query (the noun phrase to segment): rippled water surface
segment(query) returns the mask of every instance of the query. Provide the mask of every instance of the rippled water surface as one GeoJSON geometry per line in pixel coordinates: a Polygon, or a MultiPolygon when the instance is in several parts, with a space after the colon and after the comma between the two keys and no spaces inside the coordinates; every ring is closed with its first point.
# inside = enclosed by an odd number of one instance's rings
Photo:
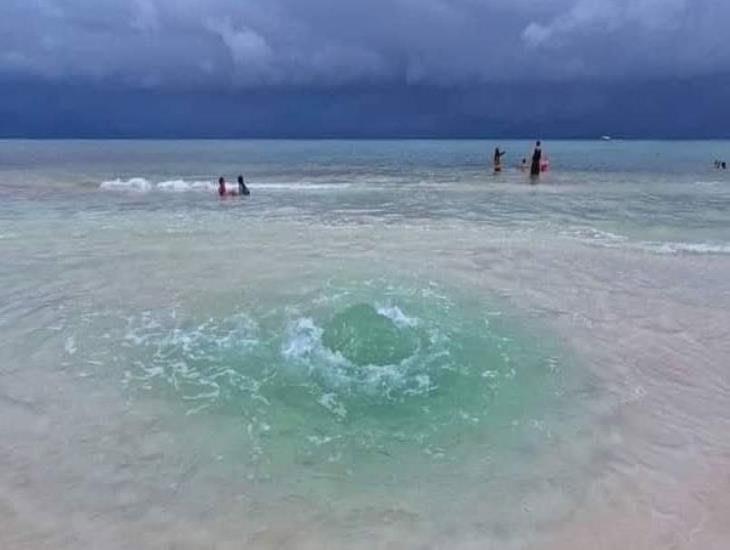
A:
{"type": "Polygon", "coordinates": [[[728,142],[547,142],[552,169],[534,183],[515,167],[496,177],[489,172],[489,153],[497,144],[507,150],[510,167],[529,154],[529,142],[278,142],[8,142],[0,142],[0,488],[0,546],[11,548],[307,547],[608,548],[724,548],[728,543],[730,428],[730,216],[730,176],[711,164],[730,152],[728,142]],[[251,197],[218,199],[213,182],[222,174],[233,183],[240,172],[246,175],[251,197]]]}

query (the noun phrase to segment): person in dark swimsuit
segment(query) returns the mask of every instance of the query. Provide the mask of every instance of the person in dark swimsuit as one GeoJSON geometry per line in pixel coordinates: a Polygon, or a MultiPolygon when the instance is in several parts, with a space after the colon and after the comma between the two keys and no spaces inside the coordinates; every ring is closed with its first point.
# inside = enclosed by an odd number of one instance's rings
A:
{"type": "Polygon", "coordinates": [[[541,142],[537,140],[535,147],[532,158],[530,173],[532,177],[537,177],[540,175],[541,169],[542,152],[541,147],[541,142]]]}
{"type": "Polygon", "coordinates": [[[500,151],[499,147],[495,148],[493,160],[494,166],[494,172],[496,173],[501,172],[502,168],[501,163],[501,159],[506,153],[505,151],[501,151],[500,151]]]}
{"type": "Polygon", "coordinates": [[[245,196],[251,195],[249,190],[245,184],[244,179],[242,175],[239,175],[238,178],[239,194],[245,196]]]}

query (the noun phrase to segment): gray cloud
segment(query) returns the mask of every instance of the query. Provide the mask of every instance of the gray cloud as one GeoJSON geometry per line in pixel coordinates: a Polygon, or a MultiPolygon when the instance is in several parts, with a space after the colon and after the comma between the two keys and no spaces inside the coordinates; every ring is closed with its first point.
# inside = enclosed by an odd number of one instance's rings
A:
{"type": "Polygon", "coordinates": [[[725,40],[730,4],[727,0],[3,0],[0,6],[0,74],[41,76],[48,79],[81,78],[139,87],[250,88],[265,85],[327,86],[354,83],[468,84],[537,78],[542,80],[582,77],[620,78],[642,76],[679,76],[730,71],[730,42],[725,40]]]}

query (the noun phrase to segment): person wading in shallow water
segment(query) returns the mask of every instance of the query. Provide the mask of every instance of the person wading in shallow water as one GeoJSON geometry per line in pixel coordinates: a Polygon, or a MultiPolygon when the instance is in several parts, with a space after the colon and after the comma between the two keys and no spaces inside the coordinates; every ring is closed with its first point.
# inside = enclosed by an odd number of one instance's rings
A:
{"type": "Polygon", "coordinates": [[[502,172],[501,159],[506,153],[505,151],[502,151],[497,147],[494,152],[493,162],[494,168],[494,172],[497,173],[502,172]]]}
{"type": "Polygon", "coordinates": [[[542,151],[541,146],[541,142],[538,140],[536,143],[533,153],[530,174],[532,178],[539,177],[541,171],[542,151]]]}
{"type": "Polygon", "coordinates": [[[228,191],[226,188],[225,179],[221,176],[218,181],[218,193],[221,198],[228,196],[237,196],[240,194],[236,191],[228,191]]]}
{"type": "Polygon", "coordinates": [[[239,175],[238,178],[239,194],[245,196],[251,195],[249,190],[245,184],[244,179],[242,175],[239,175]]]}

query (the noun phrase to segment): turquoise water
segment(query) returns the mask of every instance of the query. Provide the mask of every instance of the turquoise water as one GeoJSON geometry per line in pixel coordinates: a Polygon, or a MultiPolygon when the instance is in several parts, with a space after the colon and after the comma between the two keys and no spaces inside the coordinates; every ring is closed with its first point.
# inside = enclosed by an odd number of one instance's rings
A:
{"type": "Polygon", "coordinates": [[[188,414],[214,413],[248,422],[242,459],[250,463],[258,477],[283,476],[294,464],[305,464],[313,470],[334,471],[365,477],[372,483],[395,472],[384,466],[396,459],[431,458],[434,464],[453,463],[457,455],[479,445],[501,452],[500,441],[520,438],[518,425],[536,414],[554,413],[563,405],[555,395],[566,390],[567,365],[557,344],[513,319],[507,320],[502,310],[487,302],[475,304],[447,297],[436,285],[394,286],[383,280],[327,284],[321,291],[296,298],[244,301],[203,315],[175,310],[158,312],[146,311],[120,322],[122,315],[104,317],[102,338],[112,342],[103,355],[96,355],[94,361],[106,365],[110,360],[134,396],[143,398],[146,391],[181,404],[188,414]]]}
{"type": "MultiPolygon", "coordinates": [[[[645,420],[657,411],[678,410],[652,426],[672,426],[681,442],[697,427],[688,420],[710,403],[726,404],[717,369],[727,357],[723,342],[730,254],[730,176],[711,165],[730,150],[727,142],[557,142],[544,144],[553,169],[536,184],[515,168],[492,176],[488,153],[498,144],[484,141],[32,142],[0,142],[0,360],[3,455],[9,474],[3,485],[52,517],[72,507],[87,523],[72,533],[88,543],[104,533],[103,547],[122,547],[115,529],[135,531],[140,548],[173,543],[181,523],[202,532],[201,546],[244,540],[253,546],[320,547],[325,541],[338,547],[380,544],[524,547],[572,527],[576,513],[599,508],[607,487],[632,486],[637,462],[665,472],[688,460],[672,453],[686,445],[642,448],[632,413],[645,420]],[[252,197],[220,200],[213,183],[220,174],[232,182],[244,172],[252,197]],[[676,387],[705,387],[714,387],[683,407],[676,387]],[[22,474],[35,482],[19,490],[12,480],[22,474]],[[612,471],[620,481],[602,479],[612,471]]],[[[529,153],[530,142],[503,142],[510,168],[529,153]]],[[[718,452],[719,437],[701,448],[718,452]]],[[[48,529],[63,534],[62,521],[48,529]]]]}
{"type": "Polygon", "coordinates": [[[478,221],[502,227],[568,234],[572,231],[582,237],[591,232],[607,241],[627,238],[642,243],[705,245],[715,251],[726,250],[730,237],[725,215],[728,202],[728,172],[713,169],[713,161],[727,156],[727,142],[553,142],[545,150],[555,169],[543,179],[544,186],[538,191],[514,168],[497,177],[490,175],[489,153],[497,144],[508,151],[506,165],[515,167],[523,156],[529,156],[531,142],[439,141],[356,141],[132,142],[10,142],[4,142],[0,151],[5,201],[64,191],[58,198],[62,209],[64,196],[74,203],[80,192],[89,207],[115,206],[151,209],[165,205],[205,210],[219,207],[216,203],[198,200],[221,174],[233,183],[237,174],[243,171],[253,187],[262,190],[256,196],[256,208],[247,208],[246,217],[289,217],[293,207],[298,217],[330,223],[372,214],[384,223],[413,219],[478,221]],[[151,192],[142,200],[128,192],[151,192]],[[102,187],[107,194],[92,193],[102,187]],[[531,196],[539,191],[539,202],[531,196]]]}

